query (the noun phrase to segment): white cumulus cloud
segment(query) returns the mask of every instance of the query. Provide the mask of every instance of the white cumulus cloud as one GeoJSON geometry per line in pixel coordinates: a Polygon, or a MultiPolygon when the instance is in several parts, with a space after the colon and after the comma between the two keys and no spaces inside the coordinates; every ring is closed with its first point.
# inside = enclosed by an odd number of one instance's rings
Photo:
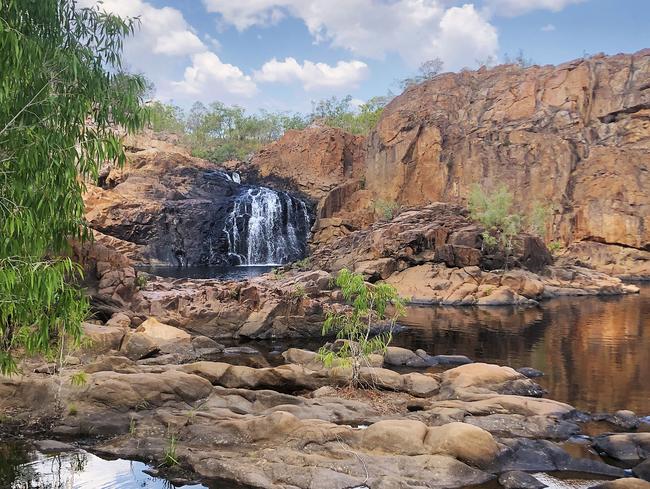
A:
{"type": "Polygon", "coordinates": [[[82,0],[77,4],[81,7],[91,7],[99,4],[99,8],[123,17],[139,17],[140,21],[134,35],[126,40],[124,46],[124,57],[127,67],[132,71],[145,73],[156,85],[158,97],[165,100],[171,99],[188,102],[193,98],[205,101],[220,100],[227,102],[237,102],[244,98],[249,98],[257,92],[255,82],[238,67],[224,62],[212,51],[219,48],[219,41],[209,35],[204,36],[206,42],[202,41],[194,29],[187,21],[180,10],[167,6],[159,8],[144,0],[104,0],[100,3],[96,0],[82,0]],[[183,71],[183,79],[177,80],[180,71],[183,71]]]}
{"type": "MultiPolygon", "coordinates": [[[[179,10],[169,7],[157,8],[148,3],[141,0],[103,0],[98,7],[122,17],[140,17],[140,23],[135,36],[127,40],[125,47],[126,52],[163,54],[173,56],[189,55],[206,49],[204,44],[184,18],[179,10]]],[[[98,4],[97,0],[81,0],[78,6],[89,7],[98,4]]]]}
{"type": "Polygon", "coordinates": [[[440,57],[448,70],[474,64],[474,59],[497,55],[498,39],[496,30],[472,4],[450,7],[447,0],[330,0],[253,0],[234,2],[230,0],[203,0],[207,10],[219,15],[219,22],[232,25],[241,30],[257,25],[269,25],[277,22],[285,16],[292,16],[302,20],[315,40],[348,50],[355,55],[380,59],[395,52],[413,67],[429,58],[440,57]]]}
{"type": "Polygon", "coordinates": [[[549,10],[554,12],[558,12],[570,5],[586,2],[588,0],[486,0],[486,4],[491,13],[502,16],[512,17],[524,14],[536,10],[549,10]]]}
{"type": "Polygon", "coordinates": [[[250,76],[246,75],[236,66],[222,62],[216,54],[208,51],[192,55],[192,64],[185,69],[183,80],[171,84],[185,94],[204,99],[218,99],[221,90],[226,90],[233,94],[249,97],[257,93],[257,88],[250,76]]]}
{"type": "Polygon", "coordinates": [[[551,24],[547,24],[543,26],[542,26],[540,30],[544,32],[548,32],[555,31],[556,29],[555,25],[551,24]]]}
{"type": "Polygon", "coordinates": [[[281,61],[274,58],[264,64],[261,69],[255,72],[255,80],[261,82],[291,83],[296,81],[301,82],[306,91],[324,88],[334,89],[339,88],[349,88],[357,86],[368,74],[368,67],[366,63],[359,61],[340,61],[334,66],[324,63],[315,63],[306,59],[301,65],[295,58],[289,57],[281,61]]]}

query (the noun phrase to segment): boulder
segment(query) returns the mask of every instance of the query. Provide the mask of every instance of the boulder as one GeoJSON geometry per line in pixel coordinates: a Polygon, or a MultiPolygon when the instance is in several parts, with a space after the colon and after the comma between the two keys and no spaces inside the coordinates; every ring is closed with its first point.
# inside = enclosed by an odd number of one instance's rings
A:
{"type": "Polygon", "coordinates": [[[627,410],[620,410],[616,412],[609,419],[610,422],[626,430],[632,430],[638,428],[639,424],[639,419],[633,411],[627,410]]]}
{"type": "Polygon", "coordinates": [[[361,445],[365,451],[377,451],[386,453],[408,455],[419,455],[425,453],[424,441],[428,433],[428,429],[426,425],[420,421],[408,420],[387,420],[374,423],[364,430],[361,441],[361,445]]]}
{"type": "Polygon", "coordinates": [[[650,459],[647,459],[642,462],[634,467],[632,470],[633,474],[638,478],[646,481],[650,481],[650,459]]]}
{"type": "Polygon", "coordinates": [[[185,331],[175,327],[159,322],[156,318],[150,317],[139,326],[135,331],[148,337],[154,341],[156,345],[160,346],[166,343],[172,342],[176,344],[189,344],[191,341],[191,335],[185,331]]]}
{"type": "Polygon", "coordinates": [[[404,348],[392,346],[388,346],[384,355],[384,364],[392,366],[401,366],[422,367],[428,366],[424,360],[411,350],[404,348]]]}
{"type": "Polygon", "coordinates": [[[112,315],[110,319],[107,321],[106,326],[114,326],[122,328],[126,328],[131,326],[131,318],[124,313],[119,312],[112,315]]]}
{"type": "Polygon", "coordinates": [[[169,403],[179,402],[185,404],[206,398],[212,391],[212,385],[206,380],[198,376],[175,370],[171,370],[158,373],[145,373],[125,374],[113,372],[98,372],[91,375],[88,384],[87,390],[83,395],[85,400],[90,400],[101,403],[119,411],[144,408],[159,407],[169,403]]]}
{"type": "Polygon", "coordinates": [[[505,489],[542,489],[548,486],[528,473],[520,471],[509,471],[511,472],[506,472],[500,475],[498,479],[499,484],[505,489]]]}
{"type": "Polygon", "coordinates": [[[117,350],[119,349],[126,332],[125,328],[121,326],[100,325],[84,322],[82,326],[84,336],[90,340],[93,350],[100,352],[105,352],[111,350],[117,350]]]}
{"type": "Polygon", "coordinates": [[[139,360],[147,357],[158,351],[159,351],[159,345],[153,338],[141,332],[128,332],[125,337],[120,348],[121,354],[131,360],[139,360]]]}
{"type": "Polygon", "coordinates": [[[364,430],[361,439],[361,444],[364,449],[405,455],[438,454],[448,455],[474,466],[485,466],[491,463],[498,453],[498,446],[490,434],[479,428],[461,423],[450,423],[442,426],[429,428],[422,422],[411,420],[386,420],[374,423],[364,430]]]}
{"type": "Polygon", "coordinates": [[[33,443],[38,451],[47,454],[66,452],[72,452],[78,449],[75,446],[70,444],[54,440],[39,440],[33,443]]]}
{"type": "Polygon", "coordinates": [[[463,365],[473,363],[473,360],[463,355],[436,355],[431,357],[431,361],[432,361],[434,365],[463,365]]]}
{"type": "Polygon", "coordinates": [[[465,423],[453,422],[441,426],[429,428],[424,443],[429,453],[446,454],[471,465],[484,468],[494,461],[499,451],[497,444],[490,433],[480,428],[465,423]]]}
{"type": "Polygon", "coordinates": [[[597,451],[605,454],[615,459],[623,461],[636,461],[646,459],[650,457],[650,432],[642,432],[640,433],[622,433],[598,436],[594,438],[593,446],[597,451]]]}
{"type": "Polygon", "coordinates": [[[198,353],[215,353],[223,351],[224,347],[225,346],[208,337],[199,335],[192,338],[191,343],[193,349],[198,353]]]}
{"type": "Polygon", "coordinates": [[[544,376],[543,372],[537,369],[530,367],[522,367],[515,370],[519,373],[520,373],[528,378],[536,378],[544,376]]]}
{"type": "Polygon", "coordinates": [[[135,373],[139,371],[135,362],[124,356],[104,355],[97,358],[92,362],[84,366],[84,371],[87,373],[93,373],[103,371],[113,371],[119,373],[135,373]]]}

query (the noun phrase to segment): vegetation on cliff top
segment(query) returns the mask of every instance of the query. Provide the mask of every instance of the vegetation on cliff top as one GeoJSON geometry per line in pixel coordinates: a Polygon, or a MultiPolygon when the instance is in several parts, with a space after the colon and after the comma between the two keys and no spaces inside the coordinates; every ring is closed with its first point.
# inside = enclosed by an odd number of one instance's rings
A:
{"type": "Polygon", "coordinates": [[[83,178],[97,178],[99,164],[106,160],[124,161],[124,155],[115,126],[133,131],[142,126],[146,115],[139,100],[145,89],[144,79],[122,73],[120,59],[123,38],[133,32],[136,23],[93,9],[77,9],[73,0],[41,0],[37,2],[8,0],[3,2],[0,17],[0,122],[0,373],[15,373],[16,365],[12,354],[19,350],[30,352],[49,352],[52,347],[52,340],[77,339],[81,336],[81,323],[87,312],[87,302],[79,288],[70,283],[80,271],[69,258],[60,256],[68,252],[70,240],[84,240],[90,236],[84,224],[83,178]]]}
{"type": "Polygon", "coordinates": [[[314,123],[343,129],[354,134],[367,134],[376,124],[390,97],[375,97],[355,108],[349,95],[343,98],[332,97],[314,103],[311,114],[261,111],[255,114],[248,114],[241,106],[228,106],[220,102],[214,102],[207,106],[197,101],[186,115],[180,107],[155,101],[150,104],[151,116],[150,128],[157,132],[167,132],[181,135],[181,142],[190,149],[193,155],[218,162],[236,159],[242,160],[267,144],[280,138],[287,130],[302,129],[314,123]]]}

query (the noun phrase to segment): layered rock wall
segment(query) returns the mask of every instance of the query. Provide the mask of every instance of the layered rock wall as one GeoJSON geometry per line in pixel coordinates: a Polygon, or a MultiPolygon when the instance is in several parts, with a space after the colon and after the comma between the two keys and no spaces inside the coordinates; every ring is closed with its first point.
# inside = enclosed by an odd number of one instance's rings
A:
{"type": "Polygon", "coordinates": [[[650,250],[650,77],[650,49],[632,55],[600,56],[568,62],[559,66],[536,66],[525,69],[513,65],[441,75],[430,81],[410,88],[387,106],[377,127],[369,137],[365,182],[374,197],[411,205],[421,205],[431,201],[465,202],[472,184],[478,183],[488,189],[504,184],[513,192],[518,210],[530,211],[535,202],[550,204],[554,210],[550,236],[566,243],[585,240],[650,250]]]}

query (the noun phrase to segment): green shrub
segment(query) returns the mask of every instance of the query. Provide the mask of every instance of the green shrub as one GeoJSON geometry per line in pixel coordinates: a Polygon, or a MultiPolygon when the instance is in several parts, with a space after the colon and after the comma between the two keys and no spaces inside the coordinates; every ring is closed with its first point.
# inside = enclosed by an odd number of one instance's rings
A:
{"type": "Polygon", "coordinates": [[[294,261],[294,266],[300,270],[309,270],[311,267],[310,257],[306,257],[302,259],[295,262],[294,261]]]}
{"type": "Polygon", "coordinates": [[[381,199],[374,202],[374,206],[375,210],[379,213],[382,218],[386,220],[391,220],[395,217],[398,212],[400,208],[399,204],[393,201],[388,201],[381,199]]]}
{"type": "Polygon", "coordinates": [[[177,457],[177,440],[175,435],[171,434],[168,439],[168,444],[164,451],[164,455],[163,464],[168,467],[173,467],[179,465],[177,457]]]}
{"type": "Polygon", "coordinates": [[[147,285],[148,281],[148,276],[140,273],[136,275],[135,284],[138,289],[142,289],[143,288],[147,285]]]}
{"type": "Polygon", "coordinates": [[[351,385],[357,387],[361,385],[360,371],[363,366],[369,364],[368,359],[369,355],[376,352],[383,353],[392,340],[392,328],[398,318],[404,314],[404,301],[393,286],[384,283],[372,284],[365,282],[362,275],[343,268],[336,277],[335,285],[341,289],[344,299],[352,306],[351,310],[341,313],[328,313],[322,329],[322,334],[326,335],[335,331],[338,339],[346,340],[341,348],[337,352],[323,346],[319,351],[319,357],[328,368],[337,360],[340,364],[351,368],[351,385]],[[388,332],[371,337],[371,328],[375,322],[388,320],[390,327],[388,332]]]}
{"type": "Polygon", "coordinates": [[[86,372],[82,371],[76,373],[72,375],[70,381],[73,386],[80,387],[86,385],[88,378],[86,372]]]}
{"type": "Polygon", "coordinates": [[[539,236],[545,240],[548,233],[548,229],[553,210],[550,205],[539,202],[534,202],[531,212],[527,219],[529,230],[532,234],[539,236]]]}
{"type": "Polygon", "coordinates": [[[299,284],[299,285],[294,286],[294,288],[291,293],[292,298],[297,299],[295,300],[300,300],[304,298],[308,295],[304,287],[304,286],[299,284]]]}
{"type": "Polygon", "coordinates": [[[506,187],[502,186],[494,192],[488,194],[478,185],[474,185],[471,190],[468,205],[472,219],[482,224],[485,228],[483,235],[483,248],[502,251],[508,256],[512,251],[514,237],[521,232],[523,219],[520,214],[512,212],[513,197],[511,193],[507,191],[506,187]]]}

